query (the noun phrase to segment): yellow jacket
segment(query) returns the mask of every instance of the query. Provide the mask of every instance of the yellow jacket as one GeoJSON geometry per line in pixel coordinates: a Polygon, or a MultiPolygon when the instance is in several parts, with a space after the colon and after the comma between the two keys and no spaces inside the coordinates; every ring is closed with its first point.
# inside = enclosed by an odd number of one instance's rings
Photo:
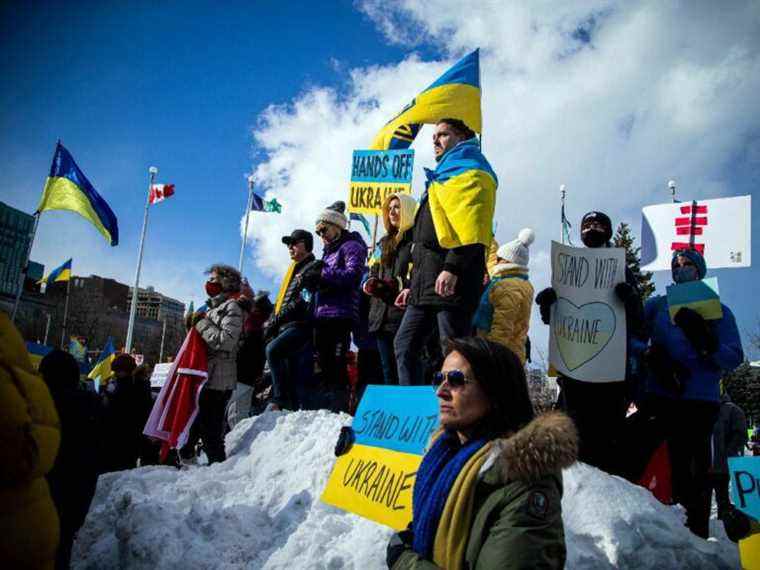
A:
{"type": "Polygon", "coordinates": [[[494,267],[492,275],[492,283],[485,293],[488,304],[492,306],[493,310],[490,330],[478,328],[478,334],[492,341],[501,343],[512,350],[524,365],[526,358],[525,346],[528,332],[534,293],[533,287],[527,279],[527,271],[506,267],[505,263],[494,267]]]}
{"type": "Polygon", "coordinates": [[[33,569],[53,568],[59,537],[59,521],[44,475],[52,468],[60,443],[60,429],[58,416],[50,394],[43,380],[35,374],[22,338],[5,313],[0,312],[0,568],[33,569]]]}

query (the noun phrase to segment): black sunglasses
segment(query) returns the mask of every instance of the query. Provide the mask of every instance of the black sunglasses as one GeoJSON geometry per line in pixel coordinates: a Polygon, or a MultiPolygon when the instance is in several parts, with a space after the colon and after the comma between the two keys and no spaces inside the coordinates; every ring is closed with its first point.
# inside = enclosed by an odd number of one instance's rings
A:
{"type": "Polygon", "coordinates": [[[460,388],[467,384],[473,382],[467,378],[463,372],[459,370],[451,370],[446,372],[439,371],[434,373],[432,383],[434,387],[439,387],[445,380],[451,388],[460,388]]]}

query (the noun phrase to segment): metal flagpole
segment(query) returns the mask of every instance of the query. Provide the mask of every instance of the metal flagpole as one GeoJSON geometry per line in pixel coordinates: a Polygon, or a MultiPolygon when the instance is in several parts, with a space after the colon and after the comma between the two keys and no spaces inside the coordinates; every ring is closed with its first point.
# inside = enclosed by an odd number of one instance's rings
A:
{"type": "Polygon", "coordinates": [[[668,182],[668,186],[670,190],[671,194],[672,202],[675,203],[677,202],[676,197],[676,183],[673,179],[668,182]]]}
{"type": "Polygon", "coordinates": [[[66,349],[65,342],[67,326],[68,313],[70,293],[71,283],[73,276],[70,274],[67,284],[64,312],[62,327],[61,344],[61,349],[64,350],[66,349]]]}
{"type": "Polygon", "coordinates": [[[159,363],[163,362],[164,347],[166,328],[166,318],[164,318],[163,323],[161,340],[160,351],[159,359],[159,363]]]}
{"type": "Polygon", "coordinates": [[[375,217],[372,237],[372,241],[369,247],[369,258],[374,253],[375,246],[377,239],[377,234],[379,222],[379,217],[376,213],[375,217]]]}
{"type": "Polygon", "coordinates": [[[47,313],[47,319],[44,338],[43,345],[47,345],[47,341],[48,339],[51,322],[51,313],[47,313]]]}
{"type": "Polygon", "coordinates": [[[560,187],[561,201],[561,243],[565,245],[565,207],[566,187],[563,183],[560,187]]]}
{"type": "Polygon", "coordinates": [[[146,235],[150,202],[150,190],[155,181],[155,177],[158,171],[157,167],[151,166],[149,169],[150,179],[148,195],[146,199],[145,209],[141,237],[139,247],[137,264],[134,283],[128,328],[125,349],[126,353],[131,353],[135,320],[138,298],[139,282],[143,253],[144,243],[146,235]]]}
{"type": "Polygon", "coordinates": [[[19,276],[19,281],[12,312],[12,322],[15,322],[20,299],[23,289],[25,278],[28,272],[28,266],[31,253],[39,222],[40,212],[35,212],[34,216],[34,220],[29,242],[21,268],[21,272],[19,276]]]}
{"type": "Polygon", "coordinates": [[[242,274],[245,246],[247,238],[247,234],[250,214],[252,206],[252,201],[254,181],[253,175],[248,176],[248,197],[246,209],[246,214],[245,218],[244,231],[241,242],[241,246],[239,260],[238,271],[242,274]]]}

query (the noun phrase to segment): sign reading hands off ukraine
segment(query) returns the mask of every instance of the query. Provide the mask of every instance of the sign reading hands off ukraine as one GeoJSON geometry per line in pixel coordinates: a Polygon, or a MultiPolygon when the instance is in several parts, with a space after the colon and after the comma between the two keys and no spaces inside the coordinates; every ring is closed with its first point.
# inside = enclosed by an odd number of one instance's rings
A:
{"type": "Polygon", "coordinates": [[[552,285],[557,295],[557,302],[552,306],[549,357],[551,365],[564,376],[588,382],[608,382],[624,380],[626,360],[626,324],[624,307],[615,294],[615,285],[625,281],[625,254],[623,248],[574,248],[552,241],[552,285]]]}
{"type": "Polygon", "coordinates": [[[356,440],[348,452],[338,457],[321,499],[329,504],[399,530],[406,528],[412,518],[412,493],[416,474],[429,439],[438,426],[438,404],[433,386],[391,386],[369,385],[358,408],[352,425],[356,440]]]}
{"type": "Polygon", "coordinates": [[[414,149],[402,150],[355,150],[353,154],[348,211],[352,212],[382,215],[382,204],[389,195],[396,193],[411,193],[414,156],[414,149]]]}

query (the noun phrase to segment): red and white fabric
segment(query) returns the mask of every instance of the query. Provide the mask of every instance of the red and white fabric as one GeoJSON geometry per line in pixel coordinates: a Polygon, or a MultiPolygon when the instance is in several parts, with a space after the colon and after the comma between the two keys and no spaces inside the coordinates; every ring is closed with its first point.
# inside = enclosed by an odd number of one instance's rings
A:
{"type": "Polygon", "coordinates": [[[186,337],[176,357],[168,375],[168,379],[162,388],[156,400],[143,432],[147,436],[163,441],[161,452],[161,461],[165,460],[170,448],[180,448],[187,442],[190,429],[197,415],[199,395],[208,378],[208,368],[207,347],[199,333],[193,327],[186,337]]]}
{"type": "Polygon", "coordinates": [[[160,202],[174,194],[174,184],[154,184],[150,186],[150,191],[149,200],[150,204],[154,204],[160,202]]]}

